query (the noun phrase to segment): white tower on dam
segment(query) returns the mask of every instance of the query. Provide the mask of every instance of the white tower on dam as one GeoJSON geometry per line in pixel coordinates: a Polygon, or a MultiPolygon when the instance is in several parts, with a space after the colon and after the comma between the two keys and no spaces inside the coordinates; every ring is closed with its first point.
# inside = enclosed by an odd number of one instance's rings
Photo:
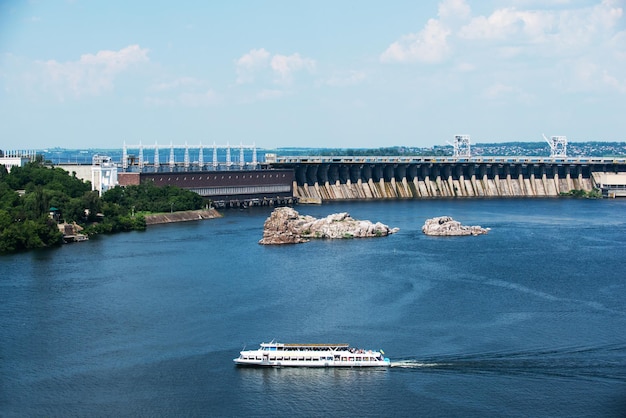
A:
{"type": "Polygon", "coordinates": [[[567,138],[564,136],[552,136],[549,140],[544,134],[543,137],[548,143],[550,147],[550,158],[556,158],[567,157],[567,138]]]}
{"type": "Polygon", "coordinates": [[[467,158],[471,157],[470,140],[470,135],[455,135],[453,144],[453,156],[457,158],[467,158]]]}

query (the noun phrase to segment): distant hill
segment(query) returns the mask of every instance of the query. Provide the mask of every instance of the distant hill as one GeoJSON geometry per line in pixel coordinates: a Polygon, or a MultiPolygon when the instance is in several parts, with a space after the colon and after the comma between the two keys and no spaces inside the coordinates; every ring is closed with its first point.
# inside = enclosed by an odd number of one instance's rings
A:
{"type": "MultiPolygon", "coordinates": [[[[310,155],[343,156],[347,155],[362,156],[370,156],[374,155],[387,156],[407,155],[444,156],[453,154],[452,144],[443,146],[425,147],[398,146],[377,148],[281,148],[271,151],[279,155],[310,155]]],[[[509,142],[507,143],[483,143],[471,144],[472,155],[479,156],[550,156],[550,146],[545,142],[509,142]]],[[[591,141],[587,142],[568,142],[567,155],[574,157],[582,156],[595,157],[626,156],[626,142],[606,142],[591,141]]]]}
{"type": "MultiPolygon", "coordinates": [[[[431,147],[397,146],[374,148],[321,148],[299,147],[286,147],[271,149],[257,148],[257,161],[263,161],[266,153],[274,153],[280,155],[292,155],[296,156],[309,155],[343,156],[347,155],[362,156],[380,155],[384,156],[397,155],[417,156],[428,155],[443,156],[452,155],[454,148],[450,145],[438,145],[431,147]]],[[[505,143],[481,143],[471,144],[472,155],[482,156],[550,156],[549,145],[545,142],[507,142],[505,143]]],[[[79,150],[73,149],[54,148],[36,151],[43,155],[44,159],[54,164],[91,164],[93,155],[99,154],[109,156],[116,162],[120,163],[122,159],[122,149],[85,149],[79,150]]],[[[626,142],[614,142],[587,141],[583,142],[568,142],[567,155],[574,157],[603,157],[626,156],[626,142]]],[[[167,164],[169,156],[169,150],[166,146],[160,149],[160,164],[167,164]]],[[[181,163],[184,159],[184,149],[177,149],[175,151],[175,160],[181,163]]],[[[231,156],[233,163],[237,162],[239,157],[238,148],[234,145],[231,149],[231,156]]],[[[205,148],[204,159],[205,163],[212,161],[211,146],[205,148]]],[[[218,153],[218,161],[226,161],[226,152],[222,148],[218,153]]],[[[144,157],[148,160],[154,159],[154,151],[144,150],[144,157]]],[[[197,150],[190,150],[190,161],[198,160],[197,150]]],[[[247,163],[252,161],[252,155],[248,149],[244,157],[247,163]]],[[[138,150],[128,149],[129,155],[135,155],[138,150]]]]}

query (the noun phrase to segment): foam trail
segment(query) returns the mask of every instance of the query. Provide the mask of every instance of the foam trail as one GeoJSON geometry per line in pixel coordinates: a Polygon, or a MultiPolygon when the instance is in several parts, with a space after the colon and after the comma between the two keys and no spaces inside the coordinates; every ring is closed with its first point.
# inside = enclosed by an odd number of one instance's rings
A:
{"type": "Polygon", "coordinates": [[[392,361],[390,365],[391,367],[402,368],[420,368],[437,367],[448,366],[451,364],[441,363],[429,362],[425,362],[414,360],[403,360],[401,361],[392,361]]]}

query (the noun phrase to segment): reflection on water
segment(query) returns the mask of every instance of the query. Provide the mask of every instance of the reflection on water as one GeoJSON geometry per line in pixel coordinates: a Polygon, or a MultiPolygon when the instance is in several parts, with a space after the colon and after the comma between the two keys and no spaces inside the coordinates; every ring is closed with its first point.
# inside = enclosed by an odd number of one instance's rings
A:
{"type": "Polygon", "coordinates": [[[250,367],[237,367],[237,375],[241,380],[243,387],[252,390],[260,385],[266,385],[276,390],[287,389],[296,393],[300,391],[309,391],[313,388],[322,389],[346,389],[356,383],[372,385],[382,384],[388,377],[389,368],[336,368],[332,367],[326,368],[274,367],[269,368],[265,367],[260,368],[250,367]]]}

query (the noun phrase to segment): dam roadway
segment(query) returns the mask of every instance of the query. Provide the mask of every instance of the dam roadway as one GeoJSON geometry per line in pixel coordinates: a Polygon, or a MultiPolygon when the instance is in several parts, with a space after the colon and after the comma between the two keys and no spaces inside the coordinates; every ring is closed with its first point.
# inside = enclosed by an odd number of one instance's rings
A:
{"type": "Polygon", "coordinates": [[[602,176],[619,174],[619,178],[626,178],[626,159],[622,157],[613,158],[599,157],[497,157],[488,156],[472,157],[428,156],[281,156],[266,153],[264,167],[271,169],[294,170],[293,189],[294,196],[304,202],[311,201],[363,199],[410,199],[448,197],[555,197],[573,190],[591,191],[596,188],[602,189],[602,176]]]}

